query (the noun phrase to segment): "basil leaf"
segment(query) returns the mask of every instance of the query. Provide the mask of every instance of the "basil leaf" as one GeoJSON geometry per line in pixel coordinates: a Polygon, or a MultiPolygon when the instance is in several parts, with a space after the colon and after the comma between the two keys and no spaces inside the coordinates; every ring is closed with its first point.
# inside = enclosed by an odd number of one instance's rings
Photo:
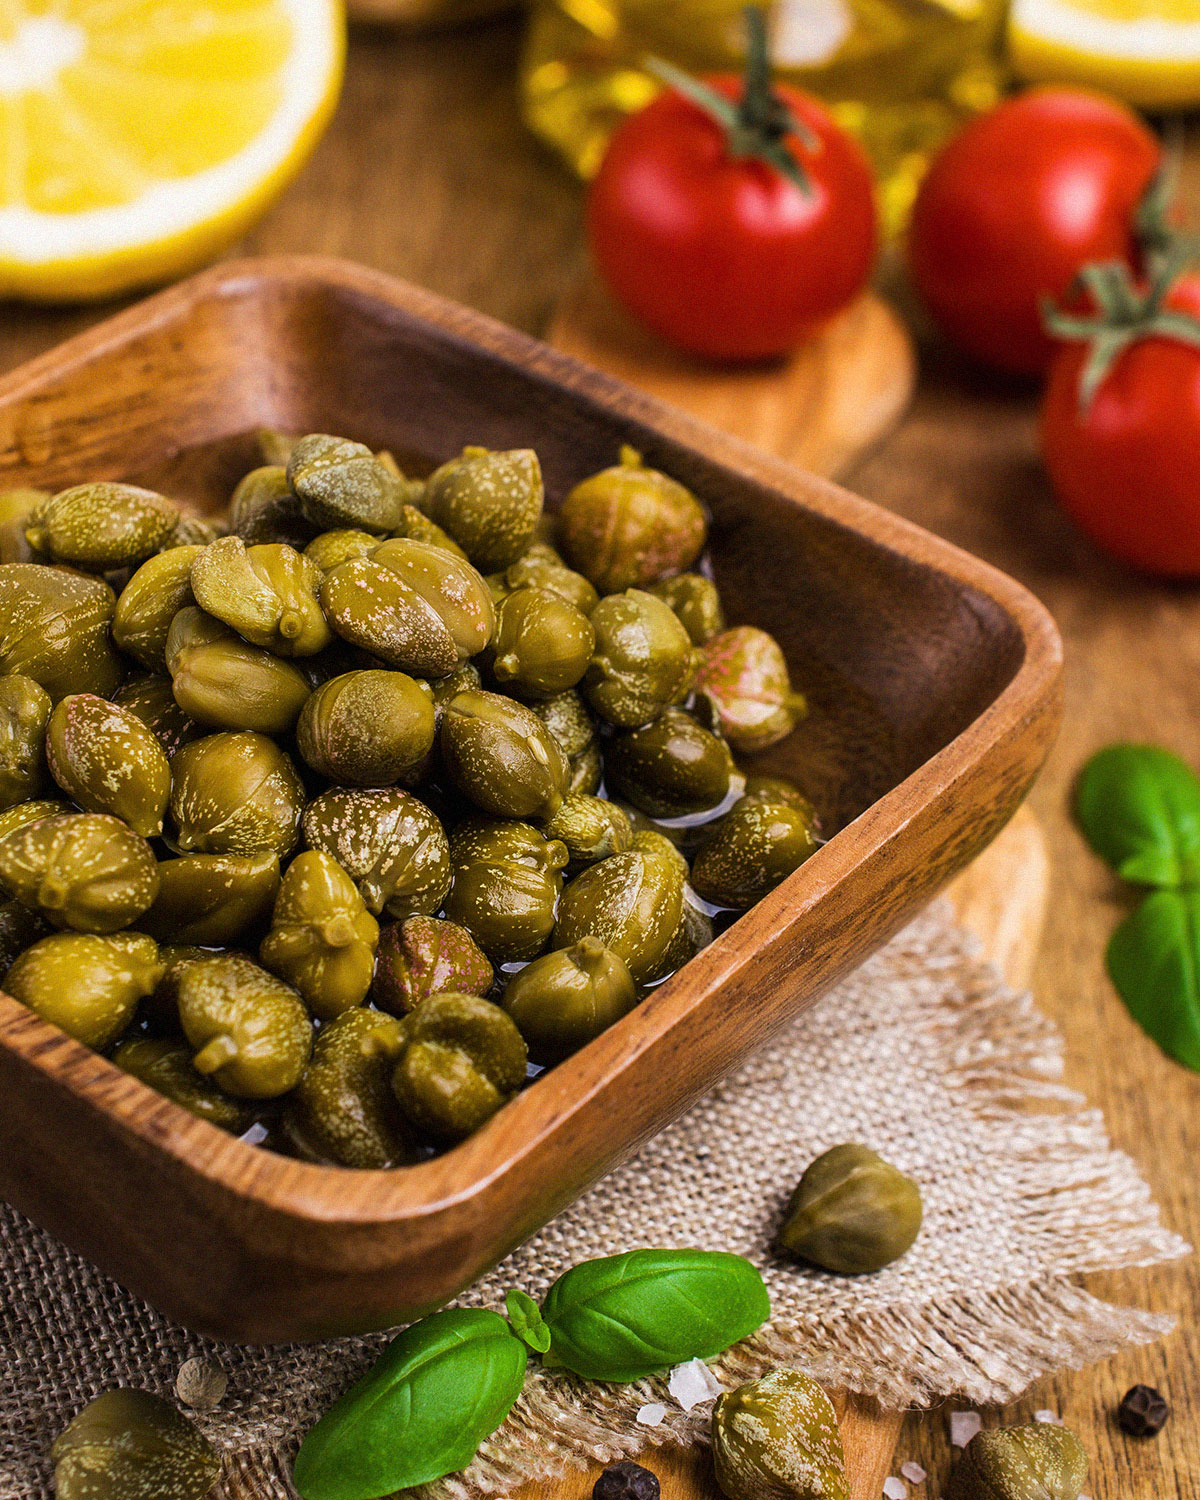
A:
{"type": "Polygon", "coordinates": [[[374,1500],[462,1469],[471,1461],[482,1441],[499,1427],[521,1391],[527,1360],[526,1348],[497,1313],[478,1309],[458,1309],[433,1314],[402,1331],[362,1380],[345,1393],[306,1435],[296,1459],[292,1481],[303,1500],[374,1500]]]}
{"type": "Polygon", "coordinates": [[[579,1264],[555,1281],[541,1307],[552,1338],[545,1364],[562,1366],[588,1379],[631,1382],[696,1357],[709,1359],[758,1328],[768,1318],[771,1304],[759,1271],[744,1258],[729,1253],[694,1250],[644,1249],[579,1264]]]}
{"type": "Polygon", "coordinates": [[[1200,884],[1200,781],[1184,761],[1166,751],[1153,746],[1115,745],[1100,751],[1084,766],[1075,791],[1076,818],[1092,847],[1125,879],[1135,883],[1171,888],[1200,884]]]}
{"type": "Polygon", "coordinates": [[[1200,892],[1161,891],[1153,893],[1118,927],[1109,944],[1107,962],[1110,976],[1132,1016],[1166,1053],[1194,1071],[1200,1072],[1200,892]]]}
{"type": "Polygon", "coordinates": [[[531,1348],[540,1355],[546,1353],[550,1346],[550,1332],[543,1319],[537,1304],[529,1295],[518,1289],[512,1289],[506,1293],[505,1305],[513,1331],[531,1348]]]}

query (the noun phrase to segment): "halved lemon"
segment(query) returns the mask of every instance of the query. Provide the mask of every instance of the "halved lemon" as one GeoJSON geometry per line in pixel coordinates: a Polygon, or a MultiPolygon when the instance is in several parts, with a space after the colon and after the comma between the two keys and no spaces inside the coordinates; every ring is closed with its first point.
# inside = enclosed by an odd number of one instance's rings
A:
{"type": "Polygon", "coordinates": [[[1200,103],[1200,0],[1014,0],[1009,16],[1009,57],[1017,74],[1029,82],[1071,83],[1101,89],[1144,109],[1176,109],[1200,103]]]}
{"type": "Polygon", "coordinates": [[[345,56],[344,20],[340,0],[0,0],[0,294],[48,301],[99,298],[184,274],[231,245],[291,179],[315,144],[336,103],[345,56]]]}

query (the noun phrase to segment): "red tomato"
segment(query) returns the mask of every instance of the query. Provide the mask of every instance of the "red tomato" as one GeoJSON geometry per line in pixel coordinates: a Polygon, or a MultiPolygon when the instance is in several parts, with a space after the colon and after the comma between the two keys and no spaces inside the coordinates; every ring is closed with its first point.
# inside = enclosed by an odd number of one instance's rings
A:
{"type": "MultiPolygon", "coordinates": [[[[1128,346],[1116,359],[1086,412],[1080,410],[1079,387],[1088,349],[1081,343],[1062,344],[1051,369],[1041,413],[1042,451],[1057,495],[1077,523],[1103,550],[1138,569],[1169,577],[1200,577],[1200,347],[1152,332],[1128,346]]],[[[1200,319],[1200,274],[1180,277],[1166,298],[1166,307],[1200,319]]]]}
{"type": "MultiPolygon", "coordinates": [[[[591,249],[600,272],[618,300],[656,333],[697,354],[721,361],[751,361],[786,354],[855,297],[870,276],[878,241],[871,173],[861,149],[814,99],[783,84],[773,91],[817,138],[811,148],[791,133],[783,142],[809,178],[810,196],[762,157],[731,155],[724,128],[698,106],[670,88],[618,128],[591,189],[587,217],[591,249]]],[[[732,101],[742,99],[742,81],[725,76],[708,82],[732,101]]]]}
{"type": "Polygon", "coordinates": [[[969,124],[935,160],[916,198],[908,245],[909,266],[915,285],[941,329],[975,358],[1009,371],[1036,375],[1048,367],[1055,348],[1040,323],[1041,300],[1061,302],[1078,270],[1086,263],[1118,259],[1137,265],[1134,220],[1137,207],[1160,164],[1161,152],[1157,138],[1126,108],[1099,95],[1072,89],[1035,89],[1006,102],[969,124]]]}

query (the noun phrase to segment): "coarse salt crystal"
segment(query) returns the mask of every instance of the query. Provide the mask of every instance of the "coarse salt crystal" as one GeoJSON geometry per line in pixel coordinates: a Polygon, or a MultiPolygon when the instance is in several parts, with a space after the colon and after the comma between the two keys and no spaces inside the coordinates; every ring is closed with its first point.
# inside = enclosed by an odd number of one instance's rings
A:
{"type": "Polygon", "coordinates": [[[906,1484],[900,1479],[890,1475],[883,1483],[883,1495],[889,1500],[907,1500],[908,1492],[906,1484]]]}
{"type": "Polygon", "coordinates": [[[661,1403],[656,1402],[643,1405],[636,1414],[636,1420],[640,1425],[655,1426],[661,1425],[667,1414],[667,1408],[661,1403]]]}
{"type": "Polygon", "coordinates": [[[1036,1423],[1052,1425],[1062,1425],[1061,1420],[1057,1413],[1049,1409],[1040,1409],[1034,1412],[1034,1420],[1036,1423]]]}
{"type": "Polygon", "coordinates": [[[922,1485],[927,1478],[927,1471],[919,1464],[911,1460],[901,1464],[900,1474],[913,1485],[922,1485]]]}
{"type": "Polygon", "coordinates": [[[702,1402],[712,1400],[722,1394],[723,1386],[709,1366],[702,1359],[696,1358],[676,1366],[671,1372],[668,1387],[670,1393],[686,1413],[702,1402]]]}
{"type": "Polygon", "coordinates": [[[982,1428],[982,1420],[980,1414],[973,1411],[955,1411],[950,1413],[949,1424],[952,1445],[959,1448],[965,1447],[982,1428]]]}

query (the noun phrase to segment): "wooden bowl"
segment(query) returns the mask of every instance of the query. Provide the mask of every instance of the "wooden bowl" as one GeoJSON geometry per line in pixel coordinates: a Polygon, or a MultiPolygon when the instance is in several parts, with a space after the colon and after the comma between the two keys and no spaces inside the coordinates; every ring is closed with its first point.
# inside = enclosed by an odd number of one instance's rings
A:
{"type": "Polygon", "coordinates": [[[784,465],[475,313],[363,268],[315,258],[230,262],[126,311],[0,381],[0,485],[61,486],[87,478],[135,478],[209,506],[223,504],[237,476],[253,463],[256,427],[350,434],[426,467],[470,443],[537,448],[553,501],[629,443],[698,493],[712,510],[712,560],[732,620],[757,622],[778,636],[814,709],[803,729],[760,760],[795,777],[815,796],[833,836],[808,863],[605,1035],[531,1086],[470,1140],[431,1162],[389,1172],[319,1168],[237,1141],[173,1105],[6,997],[0,996],[0,1189],[13,1204],[170,1316],[205,1334],[251,1342],[309,1339],[391,1325],[444,1303],[675,1116],[894,932],[995,835],[1020,802],[1051,744],[1059,707],[1060,642],[1048,614],[1023,588],[979,561],[830,484],[784,465]]]}

